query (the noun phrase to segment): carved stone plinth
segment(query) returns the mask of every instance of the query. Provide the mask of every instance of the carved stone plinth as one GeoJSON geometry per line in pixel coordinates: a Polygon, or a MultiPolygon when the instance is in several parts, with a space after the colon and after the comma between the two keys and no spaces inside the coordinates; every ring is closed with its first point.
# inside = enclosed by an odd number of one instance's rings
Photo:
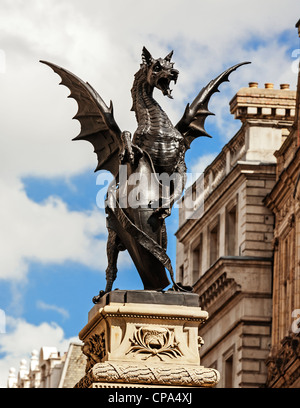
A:
{"type": "Polygon", "coordinates": [[[84,344],[83,352],[87,357],[86,374],[75,386],[82,388],[93,387],[133,387],[166,386],[212,387],[219,381],[219,374],[216,370],[200,366],[199,348],[203,344],[203,340],[198,336],[198,328],[208,318],[208,314],[199,307],[199,295],[174,292],[132,291],[122,291],[116,290],[104,296],[99,303],[90,310],[88,323],[82,330],[79,335],[84,344]]]}

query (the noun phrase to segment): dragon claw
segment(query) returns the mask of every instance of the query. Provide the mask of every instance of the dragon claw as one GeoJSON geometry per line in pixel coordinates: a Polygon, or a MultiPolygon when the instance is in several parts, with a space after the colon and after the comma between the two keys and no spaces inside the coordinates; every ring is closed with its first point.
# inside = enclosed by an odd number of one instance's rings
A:
{"type": "Polygon", "coordinates": [[[106,292],[102,290],[100,290],[98,295],[93,297],[93,299],[92,300],[94,304],[95,304],[99,303],[100,299],[104,296],[106,292]]]}
{"type": "Polygon", "coordinates": [[[128,163],[135,164],[138,159],[143,155],[143,152],[138,146],[132,145],[129,147],[125,147],[122,152],[119,153],[119,159],[122,165],[123,164],[128,163]]]}
{"type": "Polygon", "coordinates": [[[163,220],[164,219],[171,215],[171,209],[169,208],[165,208],[159,207],[161,208],[158,208],[154,210],[154,214],[158,216],[158,218],[163,220]]]}

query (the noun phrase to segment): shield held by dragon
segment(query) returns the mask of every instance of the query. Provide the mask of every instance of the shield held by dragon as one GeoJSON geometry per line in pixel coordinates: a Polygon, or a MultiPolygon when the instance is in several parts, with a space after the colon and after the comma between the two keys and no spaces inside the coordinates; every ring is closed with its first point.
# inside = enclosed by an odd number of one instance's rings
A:
{"type": "Polygon", "coordinates": [[[52,68],[62,79],[61,83],[70,89],[70,96],[78,102],[78,113],[73,117],[81,123],[81,133],[72,140],[87,140],[93,145],[98,161],[95,171],[106,170],[112,173],[114,180],[108,188],[106,200],[107,225],[108,231],[107,250],[108,266],[106,270],[106,288],[92,299],[96,304],[103,294],[111,291],[117,274],[117,259],[120,250],[127,250],[132,258],[146,290],[162,290],[170,285],[170,276],[174,290],[191,292],[192,288],[186,287],[175,280],[171,262],[166,252],[167,246],[167,238],[165,218],[170,215],[172,206],[183,192],[186,169],[185,154],[194,139],[203,136],[209,136],[204,128],[205,120],[211,113],[208,109],[209,100],[222,82],[227,81],[230,73],[248,62],[238,64],[224,71],[201,90],[192,103],[187,105],[182,117],[174,127],[167,115],[153,97],[154,88],[159,89],[165,96],[172,98],[170,86],[171,81],[177,82],[179,71],[174,68],[171,51],[165,58],[154,59],[145,46],[142,51],[142,62],[138,71],[135,75],[131,91],[132,97],[132,109],[135,113],[137,121],[137,128],[133,135],[127,131],[121,131],[114,118],[112,101],[108,107],[92,86],[67,70],[49,62],[40,61],[52,68]],[[134,176],[146,182],[139,205],[120,205],[133,193],[134,185],[128,181],[134,176]],[[161,174],[171,177],[175,174],[179,177],[168,186],[167,206],[164,196],[166,189],[161,180],[161,174]],[[124,169],[126,176],[124,180],[124,169]]]}

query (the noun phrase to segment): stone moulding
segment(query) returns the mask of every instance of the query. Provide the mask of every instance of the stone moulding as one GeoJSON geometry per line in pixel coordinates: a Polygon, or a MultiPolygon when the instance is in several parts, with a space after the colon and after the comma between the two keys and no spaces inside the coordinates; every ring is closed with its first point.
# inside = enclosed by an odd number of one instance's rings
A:
{"type": "Polygon", "coordinates": [[[169,307],[165,305],[150,305],[138,304],[138,308],[135,304],[123,304],[113,303],[99,309],[98,313],[94,315],[87,325],[83,328],[79,334],[79,338],[82,340],[98,325],[101,320],[105,320],[113,318],[135,319],[133,320],[147,319],[176,321],[197,322],[202,325],[208,318],[208,313],[204,310],[198,307],[189,307],[185,306],[169,307]]]}
{"type": "Polygon", "coordinates": [[[94,385],[102,382],[126,386],[126,384],[142,384],[145,386],[158,385],[186,387],[213,387],[218,383],[220,376],[217,370],[210,368],[206,368],[202,366],[188,367],[190,366],[182,367],[170,366],[166,367],[143,364],[121,364],[109,362],[95,364],[88,374],[76,384],[75,388],[90,388],[94,385]]]}
{"type": "MultiPolygon", "coordinates": [[[[142,299],[139,293],[131,293],[132,300],[136,296],[137,303],[112,302],[94,307],[87,324],[79,333],[79,337],[83,342],[82,352],[87,356],[86,375],[77,383],[76,388],[131,387],[214,387],[219,380],[219,373],[213,369],[203,367],[200,363],[199,348],[203,345],[203,340],[199,335],[199,327],[203,325],[208,317],[208,313],[197,306],[177,304],[182,300],[182,295],[173,294],[174,304],[170,304],[169,296],[166,296],[166,303],[139,303],[142,299]]],[[[186,303],[199,304],[199,297],[197,297],[196,302],[186,299],[186,303]]],[[[159,293],[160,299],[154,293],[154,300],[162,300],[159,293]]],[[[121,297],[116,293],[117,300],[121,297]]]]}

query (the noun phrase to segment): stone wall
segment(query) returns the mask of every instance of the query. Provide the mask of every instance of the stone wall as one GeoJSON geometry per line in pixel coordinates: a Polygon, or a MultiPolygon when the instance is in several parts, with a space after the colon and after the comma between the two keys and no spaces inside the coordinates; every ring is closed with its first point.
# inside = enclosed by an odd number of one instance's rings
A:
{"type": "Polygon", "coordinates": [[[272,279],[274,236],[274,213],[270,207],[266,205],[265,198],[276,184],[277,170],[275,152],[280,149],[283,143],[287,143],[287,137],[295,119],[295,91],[289,90],[286,84],[276,91],[270,83],[260,90],[256,83],[251,83],[248,88],[242,88],[234,97],[230,103],[231,112],[242,122],[241,128],[204,172],[201,180],[202,191],[195,193],[195,183],[187,191],[180,210],[179,228],[177,232],[177,280],[182,280],[184,284],[194,285],[195,292],[200,295],[200,306],[209,312],[209,319],[199,332],[206,341],[201,350],[201,360],[205,366],[217,369],[222,374],[218,387],[259,387],[265,385],[267,378],[267,368],[265,362],[269,354],[271,343],[272,301],[272,279]],[[196,198],[193,209],[184,207],[190,196],[196,198]]]}

